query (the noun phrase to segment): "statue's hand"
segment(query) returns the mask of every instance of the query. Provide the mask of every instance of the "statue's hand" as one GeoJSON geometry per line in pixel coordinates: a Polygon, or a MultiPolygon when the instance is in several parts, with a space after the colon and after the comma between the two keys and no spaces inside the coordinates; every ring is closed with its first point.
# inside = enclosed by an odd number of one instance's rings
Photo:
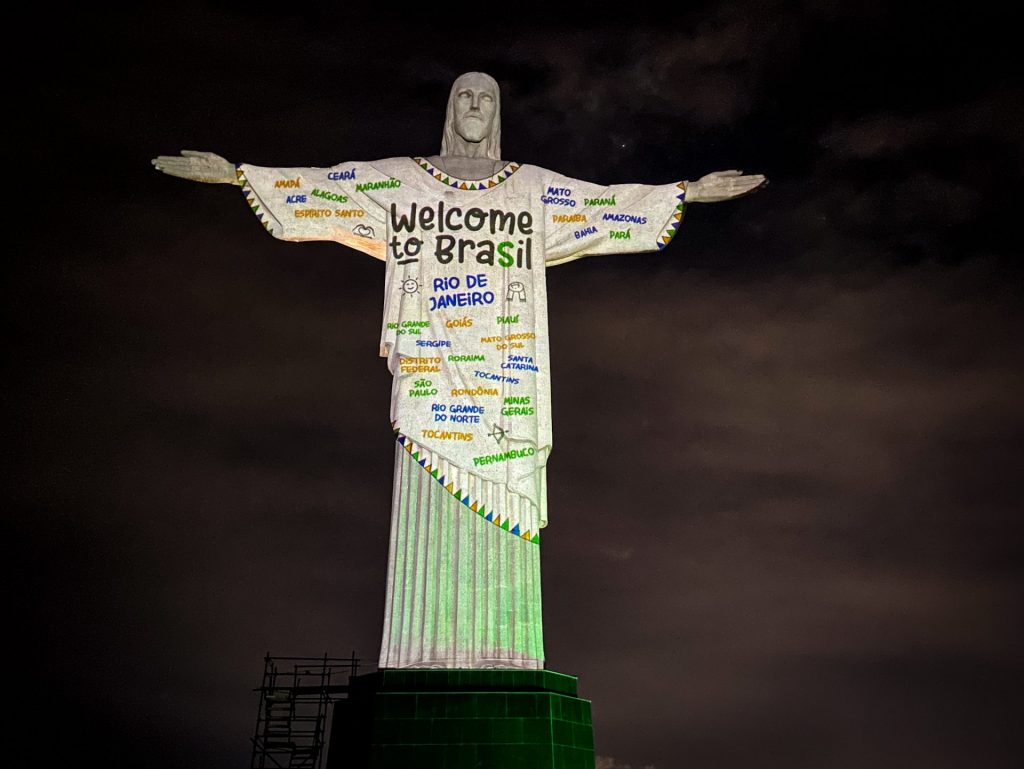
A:
{"type": "Polygon", "coordinates": [[[730,170],[711,173],[694,182],[687,182],[686,189],[685,202],[713,203],[732,199],[749,194],[768,184],[765,176],[757,174],[745,175],[740,170],[730,170]]]}
{"type": "Polygon", "coordinates": [[[167,174],[205,183],[238,184],[237,176],[234,164],[222,157],[213,153],[187,150],[183,150],[180,156],[160,156],[150,161],[157,169],[167,174]]]}

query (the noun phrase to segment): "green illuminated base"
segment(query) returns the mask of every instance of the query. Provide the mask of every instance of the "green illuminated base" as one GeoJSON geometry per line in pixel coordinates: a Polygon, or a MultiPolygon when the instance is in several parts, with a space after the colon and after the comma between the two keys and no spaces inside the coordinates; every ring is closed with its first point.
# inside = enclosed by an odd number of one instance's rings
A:
{"type": "Polygon", "coordinates": [[[327,768],[337,769],[591,769],[595,766],[590,702],[577,697],[577,678],[551,671],[390,669],[351,678],[349,698],[336,702],[327,768]]]}

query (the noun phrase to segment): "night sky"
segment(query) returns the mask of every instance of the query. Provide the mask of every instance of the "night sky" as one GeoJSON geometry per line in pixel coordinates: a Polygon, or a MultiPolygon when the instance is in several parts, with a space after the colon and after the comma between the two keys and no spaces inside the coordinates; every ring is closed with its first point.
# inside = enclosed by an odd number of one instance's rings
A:
{"type": "Polygon", "coordinates": [[[768,188],[735,202],[689,207],[678,237],[661,253],[586,258],[548,272],[555,442],[549,466],[550,518],[542,550],[547,666],[579,676],[582,695],[593,702],[596,749],[608,768],[1010,768],[1024,755],[1024,564],[1020,491],[1024,468],[1024,316],[1020,192],[1024,174],[1024,90],[1011,71],[1020,48],[1009,20],[974,8],[893,11],[889,2],[682,2],[673,14],[641,20],[630,6],[583,5],[521,19],[478,5],[463,23],[448,5],[415,18],[380,3],[377,18],[336,3],[276,13],[241,4],[158,6],[121,15],[48,17],[10,35],[39,37],[38,54],[8,69],[16,129],[7,164],[14,250],[4,309],[8,333],[4,506],[11,636],[26,647],[5,663],[31,675],[16,691],[32,721],[19,740],[45,747],[44,766],[90,757],[109,767],[225,769],[247,767],[263,655],[359,655],[372,670],[380,645],[393,461],[389,373],[378,353],[384,265],[336,243],[285,243],[267,235],[234,187],[188,183],[153,171],[149,158],[193,148],[264,166],[314,166],[438,152],[448,88],[462,71],[487,71],[502,85],[503,156],[595,182],[662,183],[732,168],[768,175],[768,188]]]}

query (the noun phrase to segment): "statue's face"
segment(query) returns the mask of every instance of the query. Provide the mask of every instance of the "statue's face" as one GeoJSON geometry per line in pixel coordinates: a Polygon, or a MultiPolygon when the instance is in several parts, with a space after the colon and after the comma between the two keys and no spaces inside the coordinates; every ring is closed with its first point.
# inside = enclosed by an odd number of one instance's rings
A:
{"type": "Polygon", "coordinates": [[[478,143],[490,135],[495,115],[497,100],[493,87],[483,78],[476,75],[469,75],[459,81],[455,96],[454,125],[456,133],[468,142],[478,143]]]}

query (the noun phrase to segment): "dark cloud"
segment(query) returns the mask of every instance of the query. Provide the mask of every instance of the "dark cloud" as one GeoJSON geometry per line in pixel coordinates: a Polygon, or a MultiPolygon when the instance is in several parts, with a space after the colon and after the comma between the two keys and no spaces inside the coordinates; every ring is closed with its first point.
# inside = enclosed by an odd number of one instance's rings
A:
{"type": "Polygon", "coordinates": [[[1008,163],[1018,163],[1024,143],[1015,128],[1021,123],[1023,109],[1012,91],[1002,90],[985,94],[974,101],[945,106],[908,115],[888,113],[863,115],[853,120],[839,121],[822,138],[820,143],[833,154],[860,160],[879,158],[898,161],[905,153],[926,150],[948,150],[951,142],[971,141],[995,144],[1003,152],[1008,163]]]}
{"type": "Polygon", "coordinates": [[[617,766],[1008,766],[1020,752],[1021,540],[1022,325],[1015,201],[1021,175],[1020,88],[1006,65],[1005,27],[978,13],[917,15],[881,3],[693,3],[668,20],[560,25],[542,20],[394,24],[333,9],[301,14],[193,5],[71,25],[54,32],[60,54],[15,88],[29,91],[36,128],[12,162],[24,179],[48,177],[51,206],[24,206],[5,312],[11,334],[5,489],[15,604],[40,709],[77,715],[53,755],[67,761],[101,753],[108,765],[228,765],[246,761],[262,654],[362,654],[372,666],[380,639],[393,445],[387,420],[390,380],[378,352],[381,264],[332,243],[286,244],[267,237],[233,189],[188,184],[150,171],[149,157],[183,148],[213,149],[234,160],[297,166],[436,151],[450,79],[464,70],[487,70],[502,83],[505,154],[586,179],[657,182],[733,167],[769,174],[768,190],[725,206],[691,206],[679,236],[665,253],[586,259],[549,272],[555,445],[550,468],[551,523],[544,544],[545,633],[550,666],[576,674],[593,704],[598,752],[617,766]]]}

